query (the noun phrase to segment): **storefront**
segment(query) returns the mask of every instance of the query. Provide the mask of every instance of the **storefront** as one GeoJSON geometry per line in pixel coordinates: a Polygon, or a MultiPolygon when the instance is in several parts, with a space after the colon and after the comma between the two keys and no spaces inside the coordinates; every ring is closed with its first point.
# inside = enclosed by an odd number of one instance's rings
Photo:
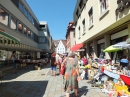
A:
{"type": "Polygon", "coordinates": [[[105,54],[103,51],[105,48],[104,38],[97,41],[97,57],[100,58],[104,58],[105,54]]]}
{"type": "Polygon", "coordinates": [[[94,51],[93,43],[90,43],[89,46],[89,55],[93,55],[94,51]]]}
{"type": "MultiPolygon", "coordinates": [[[[111,45],[113,45],[120,42],[126,41],[127,38],[128,40],[128,29],[125,29],[123,30],[111,35],[111,45]]],[[[122,56],[126,56],[127,50],[120,50],[122,51],[118,51],[117,54],[117,58],[119,58],[119,60],[122,56]]],[[[113,60],[114,53],[111,53],[111,57],[113,60]]]]}

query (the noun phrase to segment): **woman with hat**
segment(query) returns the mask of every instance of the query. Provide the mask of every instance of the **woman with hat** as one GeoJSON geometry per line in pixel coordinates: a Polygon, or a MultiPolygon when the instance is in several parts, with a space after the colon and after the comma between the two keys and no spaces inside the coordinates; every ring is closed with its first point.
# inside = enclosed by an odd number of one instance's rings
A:
{"type": "Polygon", "coordinates": [[[75,57],[75,53],[71,52],[68,56],[67,63],[65,67],[66,67],[66,68],[63,81],[63,87],[65,92],[66,90],[66,97],[70,97],[70,94],[73,89],[74,89],[75,93],[75,96],[78,97],[78,80],[81,80],[80,73],[79,75],[79,70],[78,63],[75,57]]]}
{"type": "Polygon", "coordinates": [[[54,76],[52,75],[56,76],[56,63],[57,65],[56,60],[56,56],[55,58],[56,54],[57,53],[53,53],[51,59],[50,58],[51,70],[51,75],[54,76]]]}

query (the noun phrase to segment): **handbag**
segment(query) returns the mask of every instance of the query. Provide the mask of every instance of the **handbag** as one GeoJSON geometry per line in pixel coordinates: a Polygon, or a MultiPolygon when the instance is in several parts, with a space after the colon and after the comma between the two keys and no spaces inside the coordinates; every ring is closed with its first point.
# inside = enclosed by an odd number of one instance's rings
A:
{"type": "Polygon", "coordinates": [[[61,75],[64,75],[65,73],[65,66],[62,66],[60,72],[61,75]]]}

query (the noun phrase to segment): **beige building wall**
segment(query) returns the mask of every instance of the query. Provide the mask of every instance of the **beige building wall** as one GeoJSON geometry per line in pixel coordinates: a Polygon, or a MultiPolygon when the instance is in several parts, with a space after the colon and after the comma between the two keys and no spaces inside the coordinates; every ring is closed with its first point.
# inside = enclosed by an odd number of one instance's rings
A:
{"type": "Polygon", "coordinates": [[[130,10],[129,10],[130,8],[127,8],[117,16],[115,15],[115,11],[117,8],[118,7],[117,0],[108,0],[109,2],[109,8],[102,14],[100,14],[100,3],[99,1],[101,0],[95,0],[95,2],[91,1],[93,0],[88,0],[81,14],[81,15],[78,20],[77,23],[75,30],[76,32],[76,43],[80,43],[89,41],[95,37],[96,37],[103,34],[104,33],[122,24],[123,23],[124,23],[130,19],[129,16],[130,18],[130,10]],[[93,8],[93,26],[90,27],[89,24],[89,17],[88,13],[91,7],[93,8]],[[83,19],[85,19],[86,29],[84,36],[83,34],[83,27],[82,23],[83,19]],[[81,37],[79,40],[79,32],[78,28],[80,26],[81,37]]]}
{"type": "MultiPolygon", "coordinates": [[[[85,5],[81,13],[81,14],[77,20],[75,27],[76,38],[76,43],[84,43],[86,45],[87,49],[85,53],[86,53],[87,57],[89,57],[90,53],[90,44],[92,44],[94,49],[94,53],[93,54],[96,59],[97,55],[97,44],[104,43],[105,48],[106,48],[112,44],[110,42],[112,38],[115,39],[124,36],[128,35],[130,37],[129,31],[130,27],[130,26],[126,24],[124,24],[130,20],[130,5],[127,9],[126,7],[121,13],[120,11],[118,15],[115,14],[115,12],[119,5],[117,4],[117,0],[105,0],[109,2],[108,3],[109,7],[102,13],[101,14],[100,5],[100,0],[95,0],[95,2],[91,1],[93,0],[88,0],[85,5]],[[90,21],[89,20],[89,14],[88,14],[91,8],[93,9],[93,21],[92,25],[89,25],[90,21]],[[123,27],[121,25],[125,26],[123,24],[127,25],[126,26],[126,27],[116,32],[116,33],[118,34],[112,35],[111,35],[113,30],[116,29],[123,27]],[[85,20],[85,30],[84,32],[83,20],[85,20]],[[79,29],[80,26],[80,31],[79,29]],[[119,27],[117,28],[115,27],[119,27]],[[120,31],[121,30],[121,33],[120,31]]],[[[73,14],[76,15],[77,7],[79,10],[79,4],[76,4],[75,10],[73,14]]],[[[105,58],[110,59],[110,55],[109,53],[105,53],[105,58]]],[[[81,0],[78,0],[77,3],[80,3],[81,0]]],[[[76,22],[75,18],[76,19],[74,15],[74,22],[75,20],[76,22]]],[[[86,0],[82,0],[84,1],[86,0]]]]}
{"type": "MultiPolygon", "coordinates": [[[[75,44],[75,39],[74,34],[74,30],[72,31],[70,31],[70,48],[72,48],[75,44]]],[[[69,48],[69,50],[70,50],[70,49],[69,48]]]]}

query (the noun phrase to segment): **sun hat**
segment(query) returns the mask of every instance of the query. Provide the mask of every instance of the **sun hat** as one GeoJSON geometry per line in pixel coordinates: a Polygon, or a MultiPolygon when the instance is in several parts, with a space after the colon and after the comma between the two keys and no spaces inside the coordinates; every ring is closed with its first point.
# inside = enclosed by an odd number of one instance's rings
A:
{"type": "Polygon", "coordinates": [[[76,55],[74,52],[70,52],[68,55],[68,57],[72,57],[76,55]]]}

